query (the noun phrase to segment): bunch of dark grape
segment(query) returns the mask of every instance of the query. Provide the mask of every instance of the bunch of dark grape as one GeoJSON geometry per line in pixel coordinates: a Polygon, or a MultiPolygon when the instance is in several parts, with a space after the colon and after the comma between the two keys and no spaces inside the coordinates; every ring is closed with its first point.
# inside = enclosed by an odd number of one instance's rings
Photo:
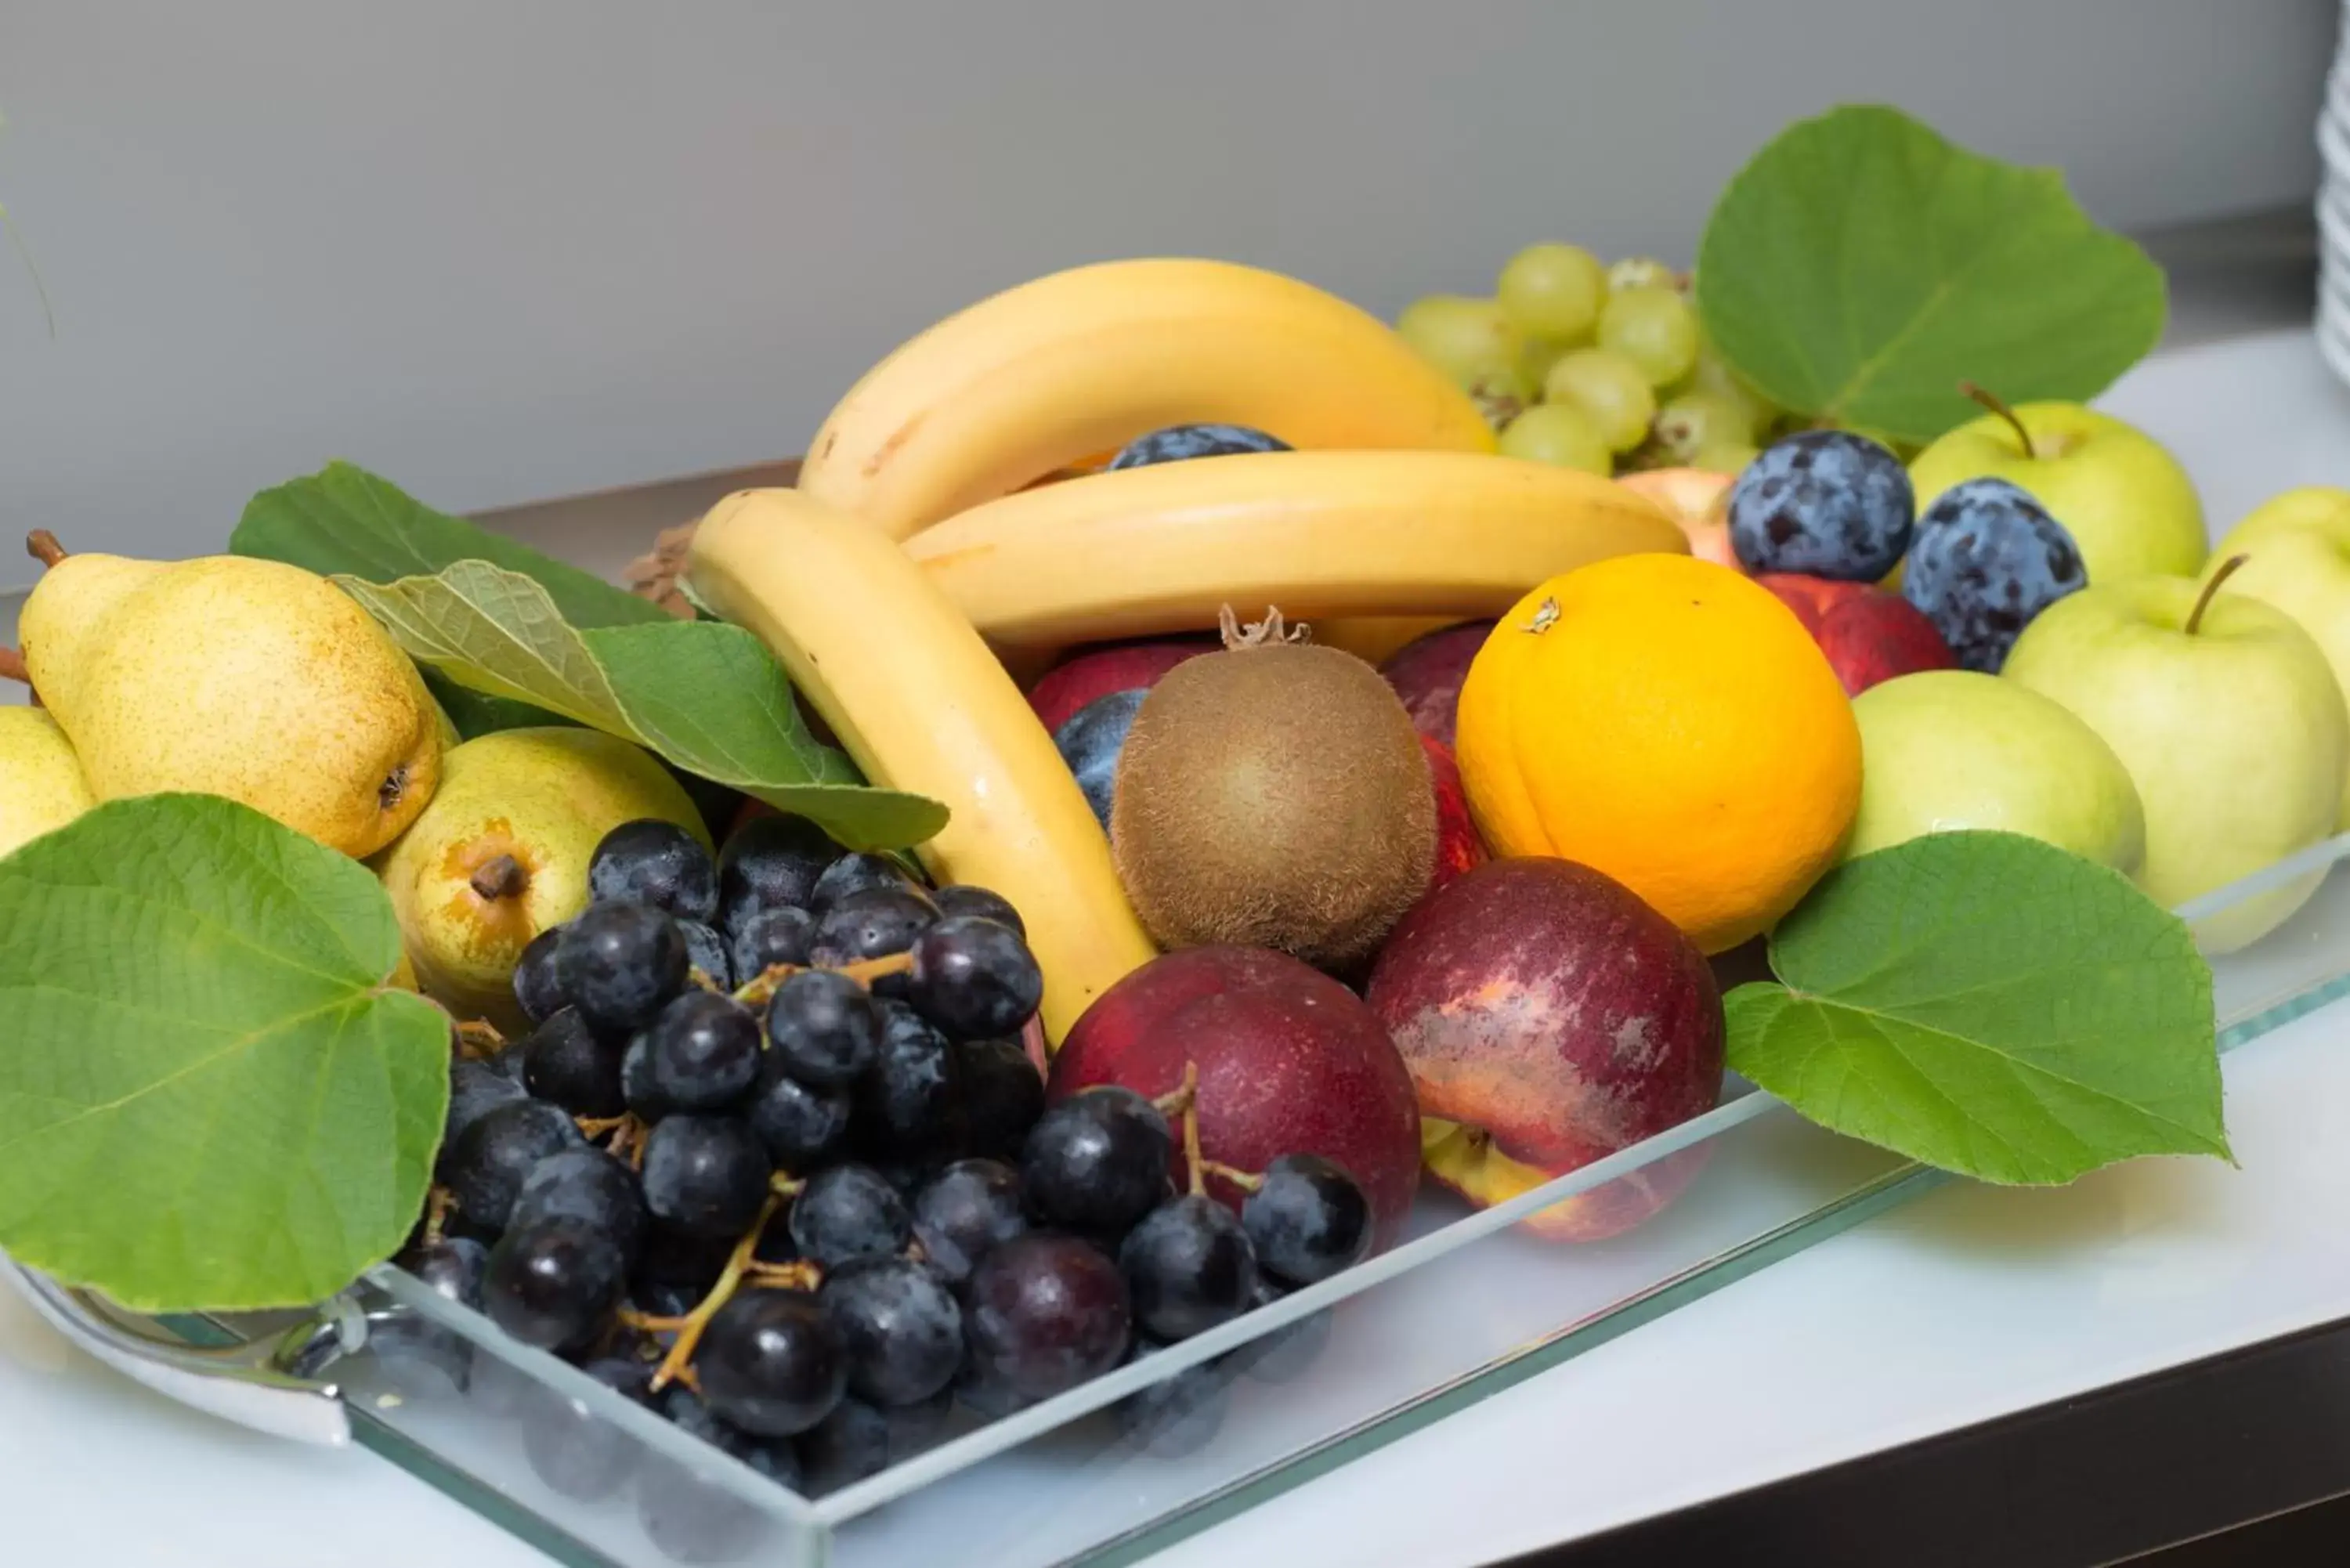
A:
{"type": "MultiPolygon", "coordinates": [[[[1045,985],[1015,909],[979,887],[925,888],[895,859],[847,852],[802,819],[765,815],[741,826],[714,860],[682,829],[650,820],[618,827],[593,853],[588,909],[531,943],[514,978],[532,1033],[487,1055],[458,1054],[432,1214],[401,1262],[435,1288],[795,1490],[820,1493],[869,1476],[943,1437],[958,1403],[984,1419],[1042,1399],[1359,1260],[1370,1245],[1369,1209],[1358,1186],[1329,1161],[1293,1156],[1257,1176],[1190,1162],[1194,1191],[1177,1194],[1175,1113],[1197,1141],[1187,1091],[1159,1105],[1121,1088],[1091,1089],[1047,1112],[1043,1075],[1023,1042],[1045,985]],[[1238,1217],[1196,1190],[1209,1169],[1251,1192],[1238,1217]]],[[[663,1466],[629,1464],[633,1446],[570,1403],[525,1399],[525,1452],[545,1480],[570,1495],[605,1497],[635,1474],[643,1523],[675,1556],[712,1560],[751,1523],[730,1493],[663,1466]]],[[[1198,1429],[1197,1397],[1143,1405],[1198,1429]]]]}

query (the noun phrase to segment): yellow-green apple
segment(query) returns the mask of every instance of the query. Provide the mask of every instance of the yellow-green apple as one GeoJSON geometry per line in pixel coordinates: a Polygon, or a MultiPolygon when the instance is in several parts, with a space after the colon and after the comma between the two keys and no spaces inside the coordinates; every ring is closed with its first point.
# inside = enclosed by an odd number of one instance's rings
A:
{"type": "Polygon", "coordinates": [[[1987,476],[2005,479],[2033,494],[2071,534],[2080,551],[2092,586],[2143,575],[2192,576],[2204,563],[2207,546],[2202,508],[2191,481],[2171,454],[2149,436],[2119,420],[2075,403],[2043,400],[1996,410],[1943,434],[1920,452],[1909,465],[1919,515],[1946,490],[1966,480],[1987,476]]]}
{"type": "MultiPolygon", "coordinates": [[[[1673,924],[1619,883],[1590,867],[1563,859],[1519,857],[1477,867],[1421,900],[1393,931],[1374,967],[1365,996],[1401,1053],[1418,1094],[1429,1175],[1481,1208],[1505,1201],[1713,1107],[1723,1075],[1722,1012],[1715,976],[1705,957],[1673,924]]],[[[1655,1212],[1693,1178],[1702,1159],[1701,1144],[1537,1212],[1527,1226],[1556,1240],[1595,1240],[1623,1231],[1655,1212]]]]}
{"type": "MultiPolygon", "coordinates": [[[[2314,485],[2282,493],[2254,510],[2233,527],[2214,550],[2212,570],[2239,554],[2248,557],[2229,579],[2228,591],[2250,595],[2285,611],[2316,639],[2345,692],[2350,692],[2350,490],[2314,485]]],[[[2346,776],[2337,827],[2350,827],[2350,776],[2346,776]]]]}
{"type": "Polygon", "coordinates": [[[2014,680],[1968,670],[1943,669],[1901,676],[1872,687],[1853,702],[1864,745],[1861,803],[1844,850],[1846,860],[1930,833],[1967,829],[2003,830],[2033,836],[2135,877],[2145,850],[2145,818],[2135,784],[2116,753],[2082,720],[2054,701],[2014,680]]]}
{"type": "MultiPolygon", "coordinates": [[[[2350,710],[2318,643],[2285,613],[2251,596],[2220,591],[2224,572],[2203,583],[2179,576],[2145,576],[2088,586],[2042,610],[2017,640],[2001,674],[2071,709],[2108,743],[2136,784],[2145,816],[2145,852],[2137,880],[2148,894],[2169,909],[2241,878],[2332,835],[2350,754],[2350,710]]],[[[2195,925],[2196,940],[2210,953],[2236,951],[2285,922],[2315,889],[2323,871],[2242,900],[2195,925]]]]}
{"type": "Polygon", "coordinates": [[[1663,506],[1689,538],[1691,555],[1742,572],[1743,568],[1731,547],[1727,523],[1727,497],[1736,474],[1694,466],[1634,472],[1624,475],[1616,482],[1663,506]]]}

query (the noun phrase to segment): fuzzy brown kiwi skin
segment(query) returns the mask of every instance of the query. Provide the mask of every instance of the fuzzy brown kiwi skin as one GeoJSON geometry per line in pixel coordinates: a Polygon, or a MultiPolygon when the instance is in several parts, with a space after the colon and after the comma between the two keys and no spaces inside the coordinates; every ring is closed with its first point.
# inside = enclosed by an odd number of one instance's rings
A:
{"type": "Polygon", "coordinates": [[[1164,948],[1220,944],[1270,947],[1340,973],[1366,961],[1428,886],[1437,846],[1436,809],[1425,752],[1399,700],[1371,666],[1346,652],[1308,644],[1267,643],[1193,658],[1162,678],[1141,705],[1121,751],[1110,832],[1119,874],[1145,927],[1164,948]]]}

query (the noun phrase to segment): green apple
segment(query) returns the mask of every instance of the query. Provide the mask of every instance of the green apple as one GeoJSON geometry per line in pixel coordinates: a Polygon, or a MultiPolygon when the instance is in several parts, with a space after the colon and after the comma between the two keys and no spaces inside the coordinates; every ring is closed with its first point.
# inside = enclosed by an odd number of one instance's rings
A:
{"type": "Polygon", "coordinates": [[[1901,676],[1869,688],[1852,702],[1863,740],[1862,799],[1844,852],[1847,859],[1937,831],[1993,828],[2033,836],[2134,877],[2144,856],[2146,823],[2137,789],[2118,756],[2088,725],[2059,703],[2015,681],[1972,671],[1942,669],[1901,676]]]}
{"type": "MultiPolygon", "coordinates": [[[[2317,642],[2286,614],[2260,600],[2179,576],[2145,576],[2086,587],[2043,609],[2019,637],[2000,676],[2052,698],[2083,719],[2115,751],[2137,786],[2145,817],[2145,854],[2137,880],[2153,898],[2171,909],[2321,842],[2332,834],[2350,756],[2350,711],[2317,642]]],[[[2195,925],[2195,938],[2208,953],[2236,951],[2283,923],[2314,891],[2323,871],[2235,904],[2195,925]]]]}
{"type": "MultiPolygon", "coordinates": [[[[2214,551],[2210,573],[2238,554],[2247,557],[2228,579],[2229,592],[2247,594],[2282,609],[2312,635],[2324,652],[2339,683],[2350,693],[2350,489],[2306,487],[2280,493],[2253,511],[2232,528],[2214,551]]],[[[2350,827],[2350,776],[2346,776],[2336,827],[2350,827]]]]}
{"type": "Polygon", "coordinates": [[[2192,576],[2203,564],[2208,547],[2201,505],[2188,474],[2160,444],[2125,422],[2075,403],[2043,400],[1988,414],[1938,437],[1910,462],[1909,470],[1920,514],[1941,493],[1962,481],[1987,476],[2005,479],[2033,494],[2073,535],[2093,586],[2147,574],[2192,576]]]}

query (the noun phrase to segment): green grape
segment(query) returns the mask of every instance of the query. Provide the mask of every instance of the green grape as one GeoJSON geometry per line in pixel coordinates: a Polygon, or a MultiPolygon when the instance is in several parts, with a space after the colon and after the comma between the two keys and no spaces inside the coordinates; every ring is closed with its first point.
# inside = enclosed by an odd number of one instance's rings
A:
{"type": "Polygon", "coordinates": [[[1511,258],[1497,276],[1496,294],[1502,306],[1528,336],[1569,347],[1589,340],[1607,290],[1606,273],[1596,257],[1583,248],[1555,242],[1528,246],[1511,258]]]}
{"type": "Polygon", "coordinates": [[[1640,288],[1666,288],[1678,290],[1679,280],[1668,263],[1653,257],[1637,256],[1619,259],[1607,270],[1607,286],[1611,293],[1640,288]]]}
{"type": "Polygon", "coordinates": [[[1755,431],[1742,405],[1711,392],[1687,390],[1669,400],[1659,407],[1653,427],[1658,442],[1675,462],[1687,463],[1708,446],[1750,443],[1755,431]]]}
{"type": "Polygon", "coordinates": [[[1561,357],[1575,346],[1538,338],[1528,338],[1519,367],[1533,387],[1538,390],[1544,383],[1551,369],[1561,357]]]}
{"type": "Polygon", "coordinates": [[[1489,425],[1498,432],[1537,400],[1541,382],[1520,366],[1492,369],[1480,373],[1464,389],[1484,415],[1489,425]]]}
{"type": "Polygon", "coordinates": [[[1575,406],[1564,403],[1544,403],[1526,410],[1502,432],[1498,445],[1503,455],[1547,463],[1606,476],[1612,474],[1612,455],[1588,417],[1575,406]]]}
{"type": "Polygon", "coordinates": [[[1639,365],[1623,354],[1603,348],[1572,350],[1553,363],[1544,387],[1547,403],[1573,406],[1582,413],[1611,452],[1626,452],[1638,445],[1648,433],[1657,410],[1655,397],[1639,365]]]}
{"type": "Polygon", "coordinates": [[[1414,301],[1398,317],[1397,330],[1416,351],[1466,389],[1490,372],[1516,369],[1524,348],[1524,336],[1495,299],[1452,295],[1432,295],[1414,301]]]}
{"type": "Polygon", "coordinates": [[[1599,346],[1620,353],[1638,366],[1652,388],[1669,386],[1691,369],[1698,349],[1699,327],[1694,311],[1680,295],[1669,288],[1645,287],[1612,293],[1602,310],[1596,333],[1599,346]]]}
{"type": "Polygon", "coordinates": [[[1674,392],[1705,392],[1739,405],[1751,431],[1759,431],[1779,411],[1770,400],[1741,380],[1701,333],[1699,351],[1690,371],[1673,388],[1674,392]]]}
{"type": "Polygon", "coordinates": [[[1699,450],[1690,461],[1689,466],[1706,471],[1733,476],[1739,474],[1760,454],[1757,447],[1746,442],[1732,441],[1709,445],[1699,450]]]}

